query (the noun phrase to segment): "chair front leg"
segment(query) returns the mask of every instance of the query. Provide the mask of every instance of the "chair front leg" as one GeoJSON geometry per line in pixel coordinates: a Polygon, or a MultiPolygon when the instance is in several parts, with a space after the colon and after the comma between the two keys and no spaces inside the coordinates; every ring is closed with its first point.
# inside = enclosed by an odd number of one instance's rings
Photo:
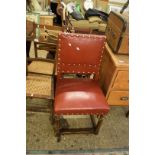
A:
{"type": "Polygon", "coordinates": [[[50,113],[50,115],[49,120],[50,120],[52,125],[54,125],[55,121],[54,116],[54,104],[52,103],[50,110],[51,108],[50,113]]]}
{"type": "Polygon", "coordinates": [[[35,58],[38,58],[37,48],[37,44],[38,43],[34,42],[34,46],[35,58]]]}
{"type": "Polygon", "coordinates": [[[125,117],[129,117],[129,110],[128,110],[125,115],[127,116],[125,117]]]}
{"type": "Polygon", "coordinates": [[[61,129],[60,120],[60,116],[54,116],[54,131],[55,129],[54,133],[55,131],[55,135],[57,138],[57,142],[60,142],[61,138],[61,134],[60,129],[61,129]]]}

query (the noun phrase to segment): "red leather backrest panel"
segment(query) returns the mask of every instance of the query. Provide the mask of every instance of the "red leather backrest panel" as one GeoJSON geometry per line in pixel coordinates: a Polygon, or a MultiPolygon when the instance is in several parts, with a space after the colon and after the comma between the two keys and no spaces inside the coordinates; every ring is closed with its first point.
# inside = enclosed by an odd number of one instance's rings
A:
{"type": "Polygon", "coordinates": [[[58,50],[57,71],[58,75],[62,73],[91,73],[98,74],[101,61],[105,45],[105,36],[94,35],[86,34],[66,33],[60,33],[58,39],[58,50]]]}

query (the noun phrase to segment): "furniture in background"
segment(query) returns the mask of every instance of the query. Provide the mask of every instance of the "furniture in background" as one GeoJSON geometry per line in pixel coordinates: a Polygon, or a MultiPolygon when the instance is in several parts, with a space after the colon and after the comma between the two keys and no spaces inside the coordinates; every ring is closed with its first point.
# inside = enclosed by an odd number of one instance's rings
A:
{"type": "MultiPolygon", "coordinates": [[[[96,17],[89,17],[89,19],[79,20],[73,19],[71,15],[68,13],[66,8],[62,5],[60,5],[60,8],[66,9],[64,10],[66,11],[60,11],[58,8],[58,14],[61,15],[62,19],[62,26],[66,28],[67,27],[69,27],[69,29],[75,29],[73,30],[79,29],[77,30],[84,29],[90,29],[92,31],[97,30],[101,32],[105,32],[106,26],[106,22],[102,20],[101,19],[101,18],[94,16],[96,17]],[[73,28],[70,28],[71,27],[73,28]]],[[[108,2],[105,0],[104,1],[100,0],[93,0],[94,7],[95,9],[99,9],[100,11],[104,11],[106,13],[108,9],[108,2]]],[[[78,0],[77,3],[79,3],[81,10],[81,14],[82,12],[83,16],[85,16],[85,12],[83,4],[85,2],[82,0],[78,0]]],[[[63,2],[66,4],[70,2],[72,2],[72,0],[64,0],[63,2]]]]}
{"type": "Polygon", "coordinates": [[[101,64],[101,60],[105,45],[105,36],[83,34],[69,33],[60,33],[58,40],[57,63],[57,77],[55,94],[54,107],[52,115],[53,116],[52,123],[54,127],[55,134],[58,139],[56,140],[60,141],[61,135],[67,133],[91,133],[98,134],[101,124],[103,120],[103,116],[108,113],[109,109],[107,102],[98,82],[99,76],[99,69],[101,64]],[[93,128],[62,128],[61,122],[61,118],[66,115],[90,115],[92,122],[93,128]],[[90,75],[91,78],[67,78],[67,74],[83,74],[90,75]],[[97,125],[95,120],[94,115],[98,118],[97,125]]]}
{"type": "Polygon", "coordinates": [[[41,58],[27,58],[27,62],[32,62],[30,63],[31,64],[27,63],[27,68],[26,85],[26,96],[32,98],[32,97],[37,98],[53,99],[53,79],[52,77],[54,73],[54,60],[41,58]]]}
{"type": "MultiPolygon", "coordinates": [[[[26,19],[27,23],[27,27],[26,32],[27,34],[31,32],[32,30],[30,32],[31,23],[33,23],[33,35],[29,36],[27,35],[26,39],[27,47],[26,45],[27,51],[27,56],[29,56],[29,51],[31,43],[31,41],[34,41],[35,52],[35,56],[37,55],[36,51],[37,47],[39,50],[41,46],[42,50],[45,46],[45,51],[50,45],[51,47],[53,42],[55,39],[54,46],[55,46],[57,38],[58,33],[62,30],[62,27],[54,26],[53,23],[53,19],[55,16],[54,14],[50,15],[41,15],[38,13],[27,13],[26,19]],[[41,36],[39,35],[42,34],[41,36]],[[51,41],[51,45],[50,43],[51,41]],[[52,34],[49,34],[50,33],[52,34]]],[[[52,48],[53,50],[53,47],[52,48]]]]}
{"type": "Polygon", "coordinates": [[[38,23],[41,28],[45,27],[49,29],[49,28],[53,26],[54,20],[54,19],[56,16],[52,11],[50,8],[50,0],[27,0],[27,18],[35,20],[35,24],[36,23],[37,25],[38,23]],[[35,19],[34,18],[35,15],[39,16],[35,19]]]}
{"type": "Polygon", "coordinates": [[[107,42],[108,44],[111,48],[114,53],[119,54],[129,54],[129,16],[128,12],[121,14],[119,12],[115,12],[111,11],[108,18],[107,27],[105,33],[105,34],[107,38],[107,42]]]}
{"type": "Polygon", "coordinates": [[[36,26],[34,22],[26,20],[26,40],[30,40],[34,37],[35,33],[35,30],[36,26]]]}
{"type": "Polygon", "coordinates": [[[40,26],[41,28],[45,27],[48,28],[53,27],[54,19],[56,17],[55,14],[51,14],[53,15],[40,15],[40,26]]]}
{"type": "Polygon", "coordinates": [[[34,39],[34,45],[35,55],[37,58],[37,50],[45,50],[49,52],[48,55],[51,55],[53,60],[55,58],[56,50],[57,43],[59,31],[60,32],[62,31],[58,30],[52,30],[44,29],[40,29],[40,34],[41,34],[38,38],[34,39]]]}
{"type": "Polygon", "coordinates": [[[26,96],[30,98],[34,97],[37,98],[41,98],[50,100],[48,108],[47,106],[39,105],[27,105],[27,110],[39,111],[50,112],[51,101],[54,99],[54,94],[53,96],[54,90],[54,76],[55,70],[54,72],[55,64],[54,66],[55,61],[55,57],[57,42],[58,33],[61,31],[61,27],[57,27],[53,26],[53,24],[52,20],[54,16],[43,15],[43,16],[38,13],[27,13],[27,34],[30,32],[29,28],[32,27],[29,23],[33,23],[34,26],[33,31],[31,29],[33,35],[29,36],[26,37],[27,45],[27,51],[29,51],[28,45],[29,47],[32,41],[33,43],[34,41],[34,46],[35,58],[33,58],[29,57],[29,52],[27,55],[27,67],[26,88],[26,96]],[[42,50],[42,52],[45,52],[45,56],[48,52],[48,54],[46,58],[39,58],[38,55],[38,50],[42,50]],[[48,55],[52,53],[52,58],[48,55]]]}
{"type": "Polygon", "coordinates": [[[100,72],[100,84],[102,89],[106,96],[107,101],[109,105],[113,105],[128,106],[129,102],[129,61],[129,56],[127,55],[122,55],[114,54],[108,45],[106,43],[105,53],[104,51],[103,59],[100,72]]]}
{"type": "Polygon", "coordinates": [[[60,2],[60,0],[54,0],[50,2],[50,8],[52,11],[56,16],[54,19],[54,24],[57,25],[61,26],[62,24],[61,16],[57,13],[57,8],[60,2]]]}
{"type": "Polygon", "coordinates": [[[31,44],[31,39],[32,41],[35,37],[35,34],[36,26],[34,22],[26,20],[26,56],[29,57],[30,48],[31,44]]]}
{"type": "Polygon", "coordinates": [[[30,98],[38,98],[45,99],[49,100],[49,104],[48,107],[44,106],[32,105],[28,106],[27,104],[27,110],[35,111],[39,111],[50,112],[52,101],[53,99],[54,101],[54,83],[55,63],[55,59],[42,58],[38,57],[38,49],[43,49],[42,53],[43,52],[44,52],[48,53],[44,50],[49,50],[53,52],[56,52],[57,41],[56,40],[56,36],[50,34],[50,42],[48,42],[48,37],[44,38],[43,36],[44,40],[45,38],[44,43],[42,39],[41,41],[42,33],[41,36],[36,40],[36,38],[33,40],[37,41],[39,42],[35,42],[35,58],[27,57],[26,80],[26,96],[30,98]],[[42,48],[40,47],[41,45],[42,47],[42,48]]]}
{"type": "Polygon", "coordinates": [[[129,11],[129,9],[127,3],[128,0],[108,0],[108,13],[110,13],[112,11],[116,12],[120,12],[121,14],[123,7],[124,9],[123,13],[124,12],[129,11]],[[127,7],[124,7],[125,6],[127,7]]]}
{"type": "MultiPolygon", "coordinates": [[[[103,89],[103,90],[106,94],[106,98],[108,101],[109,105],[115,105],[128,106],[129,102],[129,72],[128,70],[129,66],[128,62],[129,56],[129,33],[129,16],[127,8],[129,1],[127,1],[122,8],[122,10],[115,12],[111,11],[108,19],[107,26],[105,34],[107,38],[106,52],[105,52],[104,56],[103,65],[102,63],[103,70],[101,70],[101,78],[100,83],[103,89]],[[104,71],[106,68],[107,72],[105,73],[104,71]],[[122,14],[119,13],[121,12],[122,14]]],[[[126,114],[127,118],[129,114],[129,109],[126,114]]]]}
{"type": "Polygon", "coordinates": [[[120,11],[121,15],[125,10],[126,9],[127,9],[129,5],[129,0],[126,1],[126,2],[120,11]]]}

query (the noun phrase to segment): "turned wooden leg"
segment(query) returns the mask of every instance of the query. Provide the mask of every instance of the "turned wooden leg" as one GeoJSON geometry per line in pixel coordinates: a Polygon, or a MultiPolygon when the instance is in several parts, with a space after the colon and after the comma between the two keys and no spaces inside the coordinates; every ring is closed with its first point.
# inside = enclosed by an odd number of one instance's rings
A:
{"type": "Polygon", "coordinates": [[[49,118],[51,122],[51,123],[53,126],[55,122],[54,115],[54,104],[52,103],[50,114],[50,118],[49,118]]]}
{"type": "Polygon", "coordinates": [[[55,131],[55,135],[57,138],[57,142],[60,142],[61,138],[60,125],[60,116],[54,116],[54,121],[55,131]]]}
{"type": "Polygon", "coordinates": [[[105,116],[101,115],[100,115],[98,119],[97,125],[96,125],[94,134],[98,134],[101,127],[103,121],[103,117],[105,116]]]}
{"type": "Polygon", "coordinates": [[[34,46],[35,58],[39,57],[38,56],[37,49],[37,43],[34,42],[34,46]]]}
{"type": "Polygon", "coordinates": [[[94,128],[94,132],[96,128],[96,124],[95,120],[94,115],[90,115],[91,120],[93,128],[94,128]]]}

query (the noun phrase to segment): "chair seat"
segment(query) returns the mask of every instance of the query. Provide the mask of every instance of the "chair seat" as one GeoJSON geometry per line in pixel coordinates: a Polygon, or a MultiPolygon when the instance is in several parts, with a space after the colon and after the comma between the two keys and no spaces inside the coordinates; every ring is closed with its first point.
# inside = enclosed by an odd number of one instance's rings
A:
{"type": "Polygon", "coordinates": [[[47,76],[40,75],[42,76],[33,75],[29,74],[28,76],[27,74],[26,81],[26,95],[32,97],[37,97],[42,98],[53,99],[53,95],[54,96],[52,92],[53,92],[53,82],[51,77],[47,76]]]}
{"type": "Polygon", "coordinates": [[[39,61],[32,61],[34,62],[30,62],[32,63],[28,65],[28,71],[30,72],[39,73],[52,75],[54,70],[54,64],[49,62],[39,61]]]}
{"type": "Polygon", "coordinates": [[[59,115],[63,114],[70,115],[74,114],[75,115],[79,115],[98,114],[105,114],[109,111],[109,107],[105,98],[105,97],[100,88],[98,82],[95,81],[90,79],[62,79],[57,81],[55,97],[54,110],[55,114],[59,115]]]}

